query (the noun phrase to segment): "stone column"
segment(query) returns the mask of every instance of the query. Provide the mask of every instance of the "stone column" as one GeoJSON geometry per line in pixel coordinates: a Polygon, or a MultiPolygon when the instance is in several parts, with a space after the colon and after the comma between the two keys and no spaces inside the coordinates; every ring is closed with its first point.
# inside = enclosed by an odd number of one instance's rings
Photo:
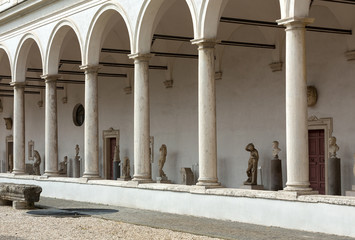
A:
{"type": "Polygon", "coordinates": [[[306,69],[305,36],[305,26],[313,21],[311,19],[299,18],[291,18],[287,19],[282,19],[277,22],[286,26],[286,134],[287,156],[287,181],[285,190],[296,191],[310,191],[309,172],[308,136],[307,92],[306,69]]]}
{"type": "Polygon", "coordinates": [[[84,162],[85,160],[83,178],[99,178],[99,147],[98,124],[98,71],[100,67],[96,65],[91,66],[89,65],[79,67],[85,71],[85,118],[84,127],[85,125],[84,133],[85,137],[84,142],[85,153],[84,154],[84,162]]]}
{"type": "Polygon", "coordinates": [[[13,136],[13,169],[12,174],[25,174],[25,111],[24,94],[24,90],[25,82],[11,82],[11,84],[14,88],[14,110],[13,136]]]}
{"type": "Polygon", "coordinates": [[[149,97],[149,59],[153,56],[150,54],[133,54],[128,56],[134,60],[135,67],[134,68],[135,73],[134,76],[134,146],[134,175],[132,180],[144,183],[145,182],[152,182],[151,170],[150,155],[150,148],[149,144],[150,134],[150,120],[149,97]]]}
{"type": "Polygon", "coordinates": [[[219,186],[220,184],[217,177],[217,148],[216,125],[216,102],[215,79],[215,64],[214,53],[216,41],[209,39],[198,39],[191,42],[198,45],[199,58],[198,85],[198,119],[199,149],[199,177],[197,185],[214,187],[212,186],[219,186]]]}
{"type": "Polygon", "coordinates": [[[46,87],[45,106],[45,170],[44,175],[49,176],[58,176],[58,137],[57,114],[57,93],[56,84],[57,80],[61,75],[44,75],[40,76],[45,80],[46,87]]]}

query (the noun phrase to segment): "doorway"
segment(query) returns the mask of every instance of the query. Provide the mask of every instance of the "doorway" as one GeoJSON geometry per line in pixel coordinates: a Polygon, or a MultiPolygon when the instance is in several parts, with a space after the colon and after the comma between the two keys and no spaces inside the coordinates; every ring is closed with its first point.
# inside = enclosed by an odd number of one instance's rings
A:
{"type": "MultiPolygon", "coordinates": [[[[115,149],[116,144],[118,147],[118,154],[119,154],[120,149],[119,142],[120,138],[120,134],[119,130],[116,130],[112,128],[103,131],[103,166],[104,178],[107,179],[113,179],[113,164],[115,149]]],[[[120,172],[120,169],[118,169],[118,176],[120,172]]],[[[120,161],[120,156],[118,155],[118,161],[119,159],[120,161]]]]}
{"type": "Polygon", "coordinates": [[[309,173],[310,187],[314,190],[319,192],[319,194],[325,194],[325,185],[326,187],[325,176],[325,141],[324,130],[323,129],[319,130],[308,130],[309,148],[309,173]]]}
{"type": "Polygon", "coordinates": [[[13,168],[13,137],[11,136],[7,136],[6,139],[6,159],[5,166],[6,172],[12,172],[13,168]]]}

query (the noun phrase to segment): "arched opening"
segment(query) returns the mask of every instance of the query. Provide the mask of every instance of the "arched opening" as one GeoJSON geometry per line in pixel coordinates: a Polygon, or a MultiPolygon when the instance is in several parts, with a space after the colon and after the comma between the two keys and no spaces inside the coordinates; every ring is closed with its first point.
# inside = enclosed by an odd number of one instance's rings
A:
{"type": "MultiPolygon", "coordinates": [[[[114,165],[114,160],[122,160],[127,157],[133,161],[133,78],[134,63],[127,57],[131,52],[130,27],[126,25],[125,16],[120,14],[123,12],[116,6],[108,4],[102,7],[97,13],[92,22],[87,45],[86,61],[88,65],[96,64],[100,65],[98,80],[98,94],[99,148],[99,159],[100,177],[107,179],[114,179],[114,177],[120,177],[121,168],[119,165],[117,171],[118,175],[114,176],[114,168],[118,166],[114,165]],[[114,152],[117,145],[118,150],[118,154],[114,152]]],[[[133,166],[132,171],[131,175],[133,175],[133,166]]]]}
{"type": "Polygon", "coordinates": [[[6,143],[0,147],[1,151],[1,155],[4,156],[0,163],[0,168],[2,173],[11,172],[13,164],[13,139],[12,135],[13,127],[13,89],[10,85],[11,77],[11,69],[9,57],[5,49],[0,47],[0,115],[2,120],[3,118],[6,122],[6,126],[1,128],[0,134],[1,138],[1,141],[6,143]]]}
{"type": "MultiPolygon", "coordinates": [[[[14,120],[20,125],[17,130],[24,139],[24,147],[19,140],[18,146],[14,145],[14,151],[20,152],[24,151],[24,160],[21,153],[18,155],[18,159],[16,159],[16,152],[14,155],[14,161],[20,162],[25,160],[24,172],[28,174],[34,174],[34,163],[35,159],[32,156],[32,150],[38,151],[41,161],[39,168],[40,173],[44,172],[45,149],[44,142],[44,135],[45,115],[43,107],[43,95],[45,86],[41,77],[43,73],[43,57],[42,49],[37,38],[35,36],[28,34],[23,37],[19,45],[15,59],[14,74],[12,77],[12,81],[17,83],[24,82],[27,84],[24,88],[24,105],[20,104],[17,99],[14,99],[14,110],[16,104],[19,112],[14,113],[14,120]],[[24,134],[22,134],[21,127],[22,125],[25,130],[24,134]],[[24,109],[24,117],[20,112],[23,107],[24,109]],[[17,120],[15,119],[20,113],[21,117],[17,120]]],[[[17,136],[14,133],[14,141],[17,136]]],[[[16,164],[14,162],[14,169],[16,164]]]]}
{"type": "Polygon", "coordinates": [[[197,71],[198,59],[196,46],[191,45],[191,41],[194,37],[194,33],[193,22],[188,4],[184,1],[167,1],[160,3],[152,1],[146,8],[146,13],[141,23],[142,31],[138,37],[138,50],[155,54],[150,61],[150,80],[149,84],[150,92],[150,132],[154,140],[152,171],[152,176],[153,180],[160,176],[159,169],[160,148],[164,143],[167,147],[167,155],[165,164],[163,170],[167,177],[174,183],[181,183],[180,169],[183,167],[192,169],[198,171],[198,147],[197,88],[197,71]],[[160,69],[152,69],[158,65],[160,69]]]}
{"type": "MultiPolygon", "coordinates": [[[[78,32],[69,21],[63,21],[56,26],[53,30],[49,44],[46,62],[46,68],[44,72],[49,75],[54,75],[59,74],[60,77],[56,80],[57,102],[57,117],[58,139],[58,158],[59,166],[66,166],[60,163],[66,160],[70,168],[64,169],[59,168],[59,173],[69,177],[78,177],[74,172],[74,160],[76,153],[76,145],[80,146],[78,155],[83,158],[84,146],[84,128],[83,124],[77,124],[76,120],[84,121],[83,116],[79,116],[73,117],[73,112],[77,105],[84,105],[84,97],[85,89],[84,72],[78,67],[82,65],[82,42],[78,32]]],[[[83,173],[84,161],[80,161],[80,177],[83,173]]]]}

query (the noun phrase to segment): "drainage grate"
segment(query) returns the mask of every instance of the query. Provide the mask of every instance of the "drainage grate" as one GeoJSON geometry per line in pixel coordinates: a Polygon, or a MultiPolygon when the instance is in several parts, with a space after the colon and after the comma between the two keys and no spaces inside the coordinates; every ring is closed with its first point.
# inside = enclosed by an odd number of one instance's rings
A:
{"type": "Polygon", "coordinates": [[[41,209],[28,211],[27,213],[31,215],[38,216],[42,216],[63,217],[82,217],[94,215],[100,215],[105,214],[114,213],[118,212],[118,210],[110,209],[101,209],[81,208],[77,208],[59,209],[55,209],[49,208],[51,209],[41,209]]]}

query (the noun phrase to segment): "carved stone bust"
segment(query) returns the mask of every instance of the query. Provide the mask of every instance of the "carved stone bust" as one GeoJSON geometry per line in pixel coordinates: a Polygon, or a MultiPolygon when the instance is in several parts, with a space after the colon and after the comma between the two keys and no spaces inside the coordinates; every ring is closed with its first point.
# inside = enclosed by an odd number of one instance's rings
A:
{"type": "Polygon", "coordinates": [[[307,86],[307,101],[308,107],[310,107],[314,106],[317,102],[318,95],[317,94],[317,89],[313,86],[307,86]]]}
{"type": "Polygon", "coordinates": [[[276,159],[280,158],[278,156],[278,154],[281,150],[279,147],[279,142],[277,141],[273,141],[272,145],[273,149],[272,152],[274,158],[276,159]]]}
{"type": "Polygon", "coordinates": [[[336,139],[333,135],[333,137],[330,137],[329,140],[329,153],[331,158],[336,158],[336,152],[339,151],[339,147],[336,143],[336,139]]]}

